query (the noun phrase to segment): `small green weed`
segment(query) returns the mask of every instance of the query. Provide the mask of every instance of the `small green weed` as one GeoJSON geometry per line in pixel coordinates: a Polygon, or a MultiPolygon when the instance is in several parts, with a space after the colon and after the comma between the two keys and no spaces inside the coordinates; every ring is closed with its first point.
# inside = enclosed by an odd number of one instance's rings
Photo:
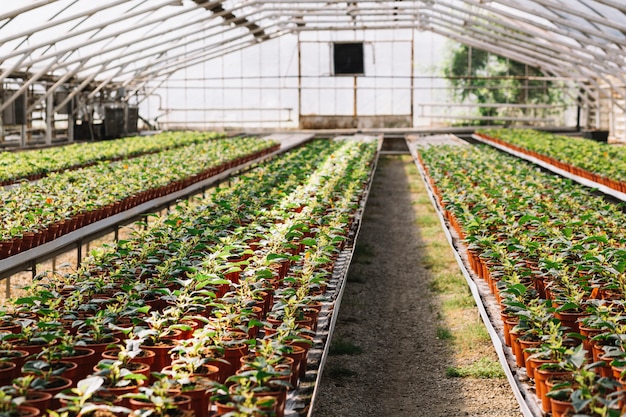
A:
{"type": "Polygon", "coordinates": [[[357,355],[362,353],[363,351],[361,347],[348,340],[340,339],[332,340],[329,352],[330,355],[357,355]]]}
{"type": "Polygon", "coordinates": [[[448,340],[453,339],[454,337],[451,331],[445,327],[441,327],[439,326],[436,331],[436,335],[437,339],[448,340]]]}
{"type": "Polygon", "coordinates": [[[487,358],[482,358],[477,361],[469,365],[457,367],[450,367],[446,369],[446,377],[475,378],[481,378],[485,379],[492,378],[504,378],[505,375],[500,363],[487,358]]]}

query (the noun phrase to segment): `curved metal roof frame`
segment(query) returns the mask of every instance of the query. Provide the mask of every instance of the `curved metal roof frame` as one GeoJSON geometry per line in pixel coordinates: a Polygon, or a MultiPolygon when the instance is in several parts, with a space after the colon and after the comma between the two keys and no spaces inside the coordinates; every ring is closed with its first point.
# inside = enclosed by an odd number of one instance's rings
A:
{"type": "Polygon", "coordinates": [[[616,0],[467,0],[421,0],[405,1],[367,0],[358,2],[306,0],[297,1],[287,0],[102,0],[96,3],[89,0],[14,0],[0,16],[0,81],[19,78],[23,81],[11,98],[0,104],[0,112],[33,83],[46,80],[52,90],[71,80],[77,85],[71,95],[86,89],[92,96],[104,88],[123,86],[136,90],[150,80],[164,79],[179,70],[277,37],[302,31],[331,30],[366,30],[404,28],[428,30],[456,40],[542,69],[545,73],[574,79],[583,84],[626,84],[622,68],[626,53],[626,5],[616,0]]]}

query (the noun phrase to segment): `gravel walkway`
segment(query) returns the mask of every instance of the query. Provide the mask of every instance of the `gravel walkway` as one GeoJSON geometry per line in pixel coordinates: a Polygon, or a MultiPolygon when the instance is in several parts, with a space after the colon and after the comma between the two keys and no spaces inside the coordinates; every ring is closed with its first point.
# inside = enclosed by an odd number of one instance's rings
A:
{"type": "Polygon", "coordinates": [[[420,262],[420,247],[422,241],[413,205],[418,195],[409,191],[409,182],[422,181],[419,177],[408,176],[405,165],[414,163],[407,157],[382,156],[373,184],[364,219],[333,339],[333,346],[343,348],[344,354],[331,354],[325,367],[313,415],[317,417],[358,416],[428,417],[447,416],[485,416],[520,417],[519,408],[505,379],[467,379],[446,377],[446,369],[455,363],[448,342],[436,338],[439,304],[429,291],[430,273],[420,262]]]}

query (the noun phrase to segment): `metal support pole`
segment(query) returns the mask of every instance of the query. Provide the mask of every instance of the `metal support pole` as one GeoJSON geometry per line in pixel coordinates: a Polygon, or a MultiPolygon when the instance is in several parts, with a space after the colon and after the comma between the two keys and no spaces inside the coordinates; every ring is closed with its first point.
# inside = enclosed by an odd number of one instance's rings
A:
{"type": "Polygon", "coordinates": [[[74,131],[75,117],[73,111],[68,111],[68,117],[67,124],[68,122],[67,138],[69,142],[73,142],[74,140],[74,131]]]}
{"type": "Polygon", "coordinates": [[[50,94],[47,98],[46,105],[46,123],[45,144],[47,145],[51,145],[54,134],[54,95],[50,94]]]}
{"type": "Polygon", "coordinates": [[[77,258],[76,269],[78,269],[82,260],[82,240],[78,240],[80,241],[77,241],[77,258]]]}
{"type": "Polygon", "coordinates": [[[300,128],[302,128],[301,124],[302,108],[302,74],[301,51],[301,41],[300,32],[297,32],[297,43],[298,77],[298,124],[300,128]]]}
{"type": "Polygon", "coordinates": [[[414,52],[415,46],[414,42],[415,40],[415,28],[411,32],[411,48],[410,55],[411,53],[410,62],[410,107],[411,127],[415,127],[414,118],[414,88],[415,84],[414,81],[415,69],[414,71],[415,65],[414,67],[415,50],[414,52]]]}
{"type": "Polygon", "coordinates": [[[354,100],[353,107],[353,118],[355,125],[355,127],[358,127],[357,114],[358,116],[357,107],[357,88],[358,84],[357,77],[356,74],[353,78],[353,102],[354,100]]]}

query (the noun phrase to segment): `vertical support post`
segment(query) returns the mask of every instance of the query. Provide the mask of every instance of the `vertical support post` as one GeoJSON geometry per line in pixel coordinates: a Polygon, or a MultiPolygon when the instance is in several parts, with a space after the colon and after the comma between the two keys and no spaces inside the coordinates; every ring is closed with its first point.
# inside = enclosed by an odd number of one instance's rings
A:
{"type": "MultiPolygon", "coordinates": [[[[21,139],[23,140],[22,146],[27,146],[25,145],[32,142],[33,126],[33,121],[32,112],[26,114],[26,133],[25,138],[21,139]]],[[[28,98],[34,94],[34,88],[32,85],[30,88],[26,90],[26,93],[27,101],[28,103],[28,98]]]]}
{"type": "Polygon", "coordinates": [[[358,122],[357,117],[358,113],[357,104],[357,88],[358,84],[357,75],[353,76],[353,115],[354,127],[358,129],[358,122]]]}
{"type": "Polygon", "coordinates": [[[119,226],[120,225],[116,224],[114,230],[114,238],[115,242],[118,242],[119,240],[119,226]]]}
{"type": "MultiPolygon", "coordinates": [[[[74,124],[75,124],[74,120],[75,118],[73,110],[73,106],[71,106],[69,111],[68,112],[68,117],[67,124],[68,122],[67,138],[68,142],[73,142],[74,140],[74,124]]],[[[69,102],[73,102],[73,98],[72,100],[69,102]]]]}
{"type": "Polygon", "coordinates": [[[54,94],[50,94],[47,98],[46,103],[46,122],[45,143],[47,145],[51,145],[54,132],[54,94]]]}
{"type": "Polygon", "coordinates": [[[302,108],[302,76],[301,72],[302,68],[301,57],[301,47],[300,30],[297,33],[297,49],[298,71],[298,124],[300,128],[302,128],[301,124],[302,108]]]}
{"type": "Polygon", "coordinates": [[[79,240],[77,243],[77,258],[76,269],[78,269],[82,260],[82,240],[79,240]]]}
{"type": "Polygon", "coordinates": [[[5,278],[5,294],[7,299],[9,299],[11,296],[11,276],[9,276],[5,278]]]}
{"type": "Polygon", "coordinates": [[[414,90],[415,86],[414,79],[414,72],[415,64],[414,66],[415,56],[414,46],[415,36],[415,27],[411,31],[411,45],[410,56],[411,54],[410,61],[410,109],[411,127],[415,127],[414,118],[414,90]]]}
{"type": "Polygon", "coordinates": [[[27,129],[26,125],[21,125],[20,130],[20,145],[21,147],[25,147],[27,142],[27,129]]]}
{"type": "Polygon", "coordinates": [[[36,261],[37,260],[33,260],[31,264],[31,282],[34,281],[37,274],[36,261]]]}
{"type": "Polygon", "coordinates": [[[601,102],[601,95],[600,88],[597,88],[595,94],[596,92],[595,102],[596,106],[595,115],[595,129],[600,129],[601,127],[601,113],[602,109],[601,102]]]}

